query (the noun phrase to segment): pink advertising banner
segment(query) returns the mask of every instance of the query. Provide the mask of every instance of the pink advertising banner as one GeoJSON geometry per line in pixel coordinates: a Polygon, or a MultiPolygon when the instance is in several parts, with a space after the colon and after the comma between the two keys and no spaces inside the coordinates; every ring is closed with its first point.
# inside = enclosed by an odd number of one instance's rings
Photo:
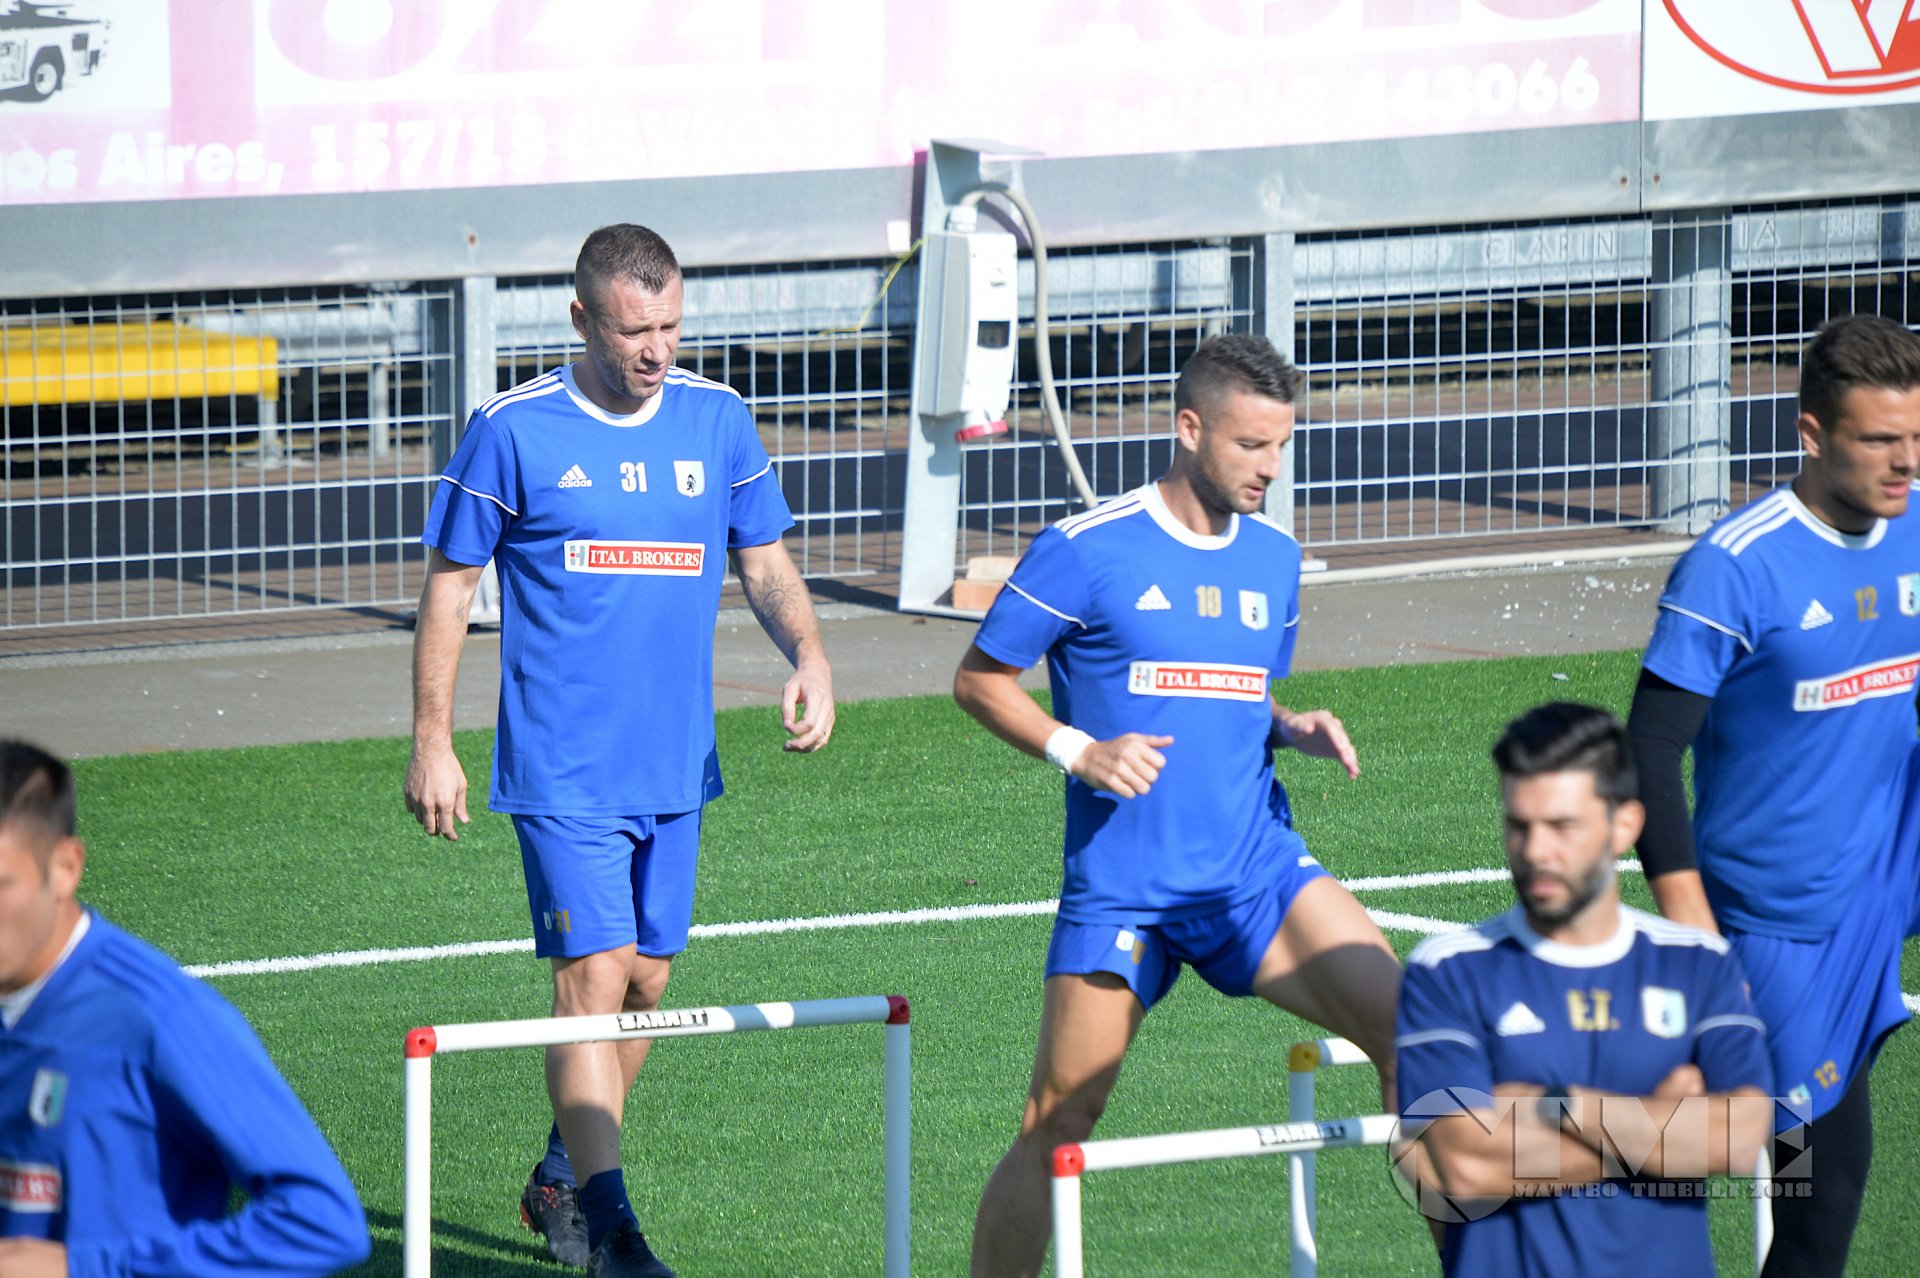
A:
{"type": "Polygon", "coordinates": [[[0,0],[0,205],[520,185],[905,165],[933,137],[990,137],[1056,158],[1272,146],[1636,120],[1639,114],[1642,0],[74,0],[56,5],[0,0]]]}

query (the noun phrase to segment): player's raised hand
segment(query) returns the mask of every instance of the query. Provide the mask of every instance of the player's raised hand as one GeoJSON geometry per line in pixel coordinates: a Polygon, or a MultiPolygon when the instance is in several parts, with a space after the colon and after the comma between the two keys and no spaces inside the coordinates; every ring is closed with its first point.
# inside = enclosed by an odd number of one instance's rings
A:
{"type": "Polygon", "coordinates": [[[450,745],[425,749],[416,744],[409,762],[404,791],[407,806],[429,836],[437,834],[455,842],[459,838],[456,823],[469,823],[467,800],[468,783],[462,767],[450,745]]]}
{"type": "Polygon", "coordinates": [[[1357,779],[1360,773],[1357,753],[1340,719],[1328,710],[1294,712],[1276,706],[1276,743],[1288,745],[1310,756],[1336,760],[1346,769],[1350,778],[1357,779]]]}
{"type": "Polygon", "coordinates": [[[1172,736],[1128,733],[1107,741],[1098,741],[1086,746],[1072,766],[1072,774],[1096,789],[1116,794],[1124,798],[1138,797],[1147,793],[1167,762],[1161,750],[1175,741],[1172,736]]]}
{"type": "Polygon", "coordinates": [[[789,736],[782,748],[790,752],[812,752],[824,746],[830,738],[835,720],[835,707],[830,669],[823,662],[817,665],[809,663],[797,669],[784,685],[782,699],[782,723],[789,736]]]}

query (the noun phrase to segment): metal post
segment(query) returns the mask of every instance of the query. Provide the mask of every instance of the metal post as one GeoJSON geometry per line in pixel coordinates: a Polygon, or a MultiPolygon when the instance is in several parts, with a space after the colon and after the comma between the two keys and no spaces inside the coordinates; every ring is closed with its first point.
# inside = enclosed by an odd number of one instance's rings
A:
{"type": "MultiPolygon", "coordinates": [[[[1311,1151],[1288,1154],[1288,1175],[1291,1278],[1317,1278],[1315,1159],[1311,1151]]],[[[1316,1073],[1322,1058],[1319,1042],[1301,1042],[1293,1045],[1289,1052],[1288,1102],[1287,1120],[1290,1124],[1314,1121],[1316,1073]]]]}
{"type": "Polygon", "coordinates": [[[406,1278],[428,1278],[431,1267],[431,1071],[435,1044],[432,1030],[423,1028],[410,1031],[405,1039],[403,1141],[403,1272],[406,1278]]]}
{"type": "Polygon", "coordinates": [[[369,450],[373,458],[385,458],[391,451],[391,420],[390,377],[393,369],[388,362],[377,360],[369,364],[368,385],[369,450]]]}
{"type": "Polygon", "coordinates": [[[1649,309],[1651,388],[1647,436],[1648,514],[1662,532],[1697,535],[1728,507],[1730,468],[1732,312],[1731,216],[1723,211],[1698,211],[1684,217],[1663,218],[1655,224],[1653,248],[1655,278],[1649,309]]]}
{"type": "MultiPolygon", "coordinates": [[[[1288,232],[1264,234],[1255,240],[1248,280],[1254,332],[1267,336],[1277,351],[1291,363],[1294,359],[1295,322],[1294,233],[1288,232]]],[[[1295,528],[1295,444],[1291,437],[1283,450],[1280,479],[1269,487],[1265,501],[1265,514],[1292,532],[1295,528]]]]}
{"type": "Polygon", "coordinates": [[[1085,1166],[1082,1150],[1078,1144],[1065,1144],[1055,1148],[1052,1155],[1051,1199],[1054,1251],[1054,1270],[1056,1278],[1083,1278],[1084,1270],[1081,1200],[1081,1174],[1085,1166]]]}
{"type": "Polygon", "coordinates": [[[910,1278],[910,1181],[911,1173],[910,1092],[910,1029],[908,1004],[904,998],[896,998],[894,1016],[883,1026],[884,1048],[884,1236],[883,1269],[886,1278],[910,1278]]]}
{"type": "MultiPolygon", "coordinates": [[[[489,275],[461,280],[459,296],[458,345],[454,353],[456,395],[450,415],[452,430],[449,434],[437,420],[433,427],[433,464],[437,470],[445,466],[470,415],[497,391],[497,329],[496,318],[497,280],[489,275]]],[[[469,613],[469,624],[498,624],[501,620],[501,597],[496,566],[490,561],[485,567],[469,613]]]]}

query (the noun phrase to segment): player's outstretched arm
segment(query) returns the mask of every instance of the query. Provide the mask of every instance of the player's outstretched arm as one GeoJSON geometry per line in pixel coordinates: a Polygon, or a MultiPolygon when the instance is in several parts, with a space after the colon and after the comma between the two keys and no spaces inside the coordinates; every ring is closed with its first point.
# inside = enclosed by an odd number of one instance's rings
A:
{"type": "Polygon", "coordinates": [[[417,615],[413,659],[413,746],[404,787],[405,802],[428,834],[458,840],[456,822],[467,823],[467,779],[452,747],[453,704],[458,665],[467,631],[468,614],[485,565],[457,564],[436,550],[432,553],[417,615]]]}
{"type": "Polygon", "coordinates": [[[1337,760],[1353,780],[1358,778],[1360,771],[1357,754],[1342,722],[1328,710],[1296,712],[1276,703],[1273,707],[1273,726],[1268,739],[1271,748],[1290,747],[1310,756],[1337,760]]]}
{"type": "Polygon", "coordinates": [[[835,718],[832,677],[810,595],[782,540],[738,549],[733,552],[735,566],[749,605],[763,629],[795,668],[782,690],[782,721],[790,739],[783,745],[787,751],[812,752],[829,741],[835,718]]]}
{"type": "Polygon", "coordinates": [[[1129,798],[1146,794],[1167,762],[1162,749],[1174,742],[1171,736],[1128,733],[1104,742],[1095,740],[1052,717],[1018,684],[1019,669],[996,660],[971,645],[957,670],[953,694],[959,706],[999,738],[1032,757],[1045,759],[1099,790],[1129,798]]]}

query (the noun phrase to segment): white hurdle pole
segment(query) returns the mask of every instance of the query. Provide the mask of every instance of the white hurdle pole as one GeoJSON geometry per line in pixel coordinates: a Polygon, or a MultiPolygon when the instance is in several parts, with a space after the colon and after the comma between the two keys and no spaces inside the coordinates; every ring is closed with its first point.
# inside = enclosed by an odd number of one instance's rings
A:
{"type": "Polygon", "coordinates": [[[414,1028],[404,1036],[405,1076],[403,1227],[403,1272],[406,1278],[427,1278],[431,1270],[431,1070],[433,1057],[442,1053],[615,1040],[686,1037],[749,1031],[867,1023],[884,1025],[883,1153],[884,1211],[883,1275],[887,1278],[910,1278],[910,1199],[910,1008],[905,997],[891,995],[509,1021],[470,1023],[414,1028]]]}
{"type": "Polygon", "coordinates": [[[1248,1127],[1084,1142],[1057,1146],[1052,1156],[1052,1195],[1056,1278],[1084,1278],[1079,1181],[1085,1172],[1196,1161],[1384,1144],[1390,1141],[1398,1123],[1394,1115],[1376,1114],[1357,1118],[1248,1127]]]}
{"type": "MultiPolygon", "coordinates": [[[[1317,1278],[1317,1211],[1315,1158],[1312,1149],[1289,1154],[1290,1278],[1317,1278]]],[[[1372,1063],[1354,1043],[1341,1037],[1296,1042],[1289,1048],[1288,1121],[1292,1123],[1312,1122],[1315,1118],[1315,1094],[1316,1072],[1321,1067],[1372,1063]]]]}

